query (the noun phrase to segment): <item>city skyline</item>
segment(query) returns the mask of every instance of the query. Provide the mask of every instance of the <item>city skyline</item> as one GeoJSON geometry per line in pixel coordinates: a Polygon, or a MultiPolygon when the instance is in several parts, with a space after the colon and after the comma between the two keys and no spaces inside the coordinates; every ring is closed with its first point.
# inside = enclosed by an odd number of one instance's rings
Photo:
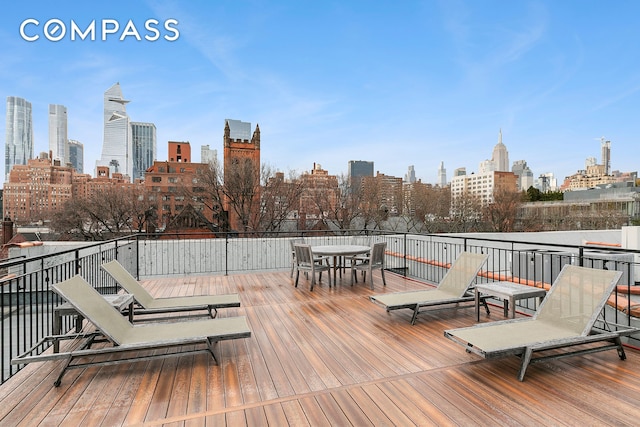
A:
{"type": "Polygon", "coordinates": [[[636,171],[638,167],[634,152],[638,130],[633,113],[640,84],[635,74],[638,58],[623,46],[640,38],[640,31],[632,20],[640,5],[624,1],[613,5],[569,1],[565,2],[413,2],[367,5],[352,0],[309,5],[285,2],[274,5],[227,2],[116,3],[66,6],[39,2],[7,5],[0,20],[0,45],[6,59],[0,66],[0,97],[18,96],[33,104],[34,154],[48,150],[48,105],[64,105],[68,112],[68,138],[84,143],[85,173],[93,173],[102,148],[102,93],[119,81],[128,100],[127,114],[136,120],[157,125],[158,159],[167,158],[165,143],[170,140],[189,141],[192,146],[222,150],[222,122],[227,117],[261,125],[262,161],[281,170],[309,171],[316,162],[333,174],[346,173],[348,160],[373,161],[378,171],[401,178],[412,164],[419,180],[436,184],[440,162],[450,171],[465,167],[468,174],[478,170],[479,163],[490,158],[500,128],[511,162],[525,160],[536,177],[551,171],[559,180],[584,168],[585,158],[600,157],[600,136],[611,141],[611,170],[636,171]],[[55,18],[67,24],[112,18],[120,22],[177,19],[180,36],[176,41],[98,40],[25,41],[20,37],[19,24],[29,17],[40,21],[40,27],[29,27],[30,33],[41,33],[45,21],[55,18]]]}

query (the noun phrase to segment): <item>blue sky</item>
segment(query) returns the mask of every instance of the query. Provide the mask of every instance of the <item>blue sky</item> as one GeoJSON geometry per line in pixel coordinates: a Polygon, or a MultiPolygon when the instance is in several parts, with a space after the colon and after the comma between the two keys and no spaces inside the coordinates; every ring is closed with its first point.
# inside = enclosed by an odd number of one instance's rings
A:
{"type": "MultiPolygon", "coordinates": [[[[348,160],[374,160],[376,172],[402,177],[411,164],[422,181],[436,183],[438,166],[443,160],[450,180],[454,168],[466,167],[468,172],[477,171],[480,162],[490,157],[501,128],[510,161],[526,160],[535,176],[552,171],[559,180],[584,167],[586,157],[600,158],[600,136],[611,140],[611,165],[613,170],[638,171],[640,164],[638,149],[640,98],[640,1],[565,0],[523,1],[496,0],[386,1],[143,1],[15,2],[4,5],[0,23],[0,97],[19,96],[32,102],[36,153],[48,150],[48,104],[64,104],[68,110],[68,135],[85,145],[85,172],[92,172],[102,148],[103,92],[120,81],[131,120],[156,123],[158,140],[158,160],[166,160],[167,140],[190,141],[195,162],[199,160],[201,145],[207,144],[221,155],[224,118],[238,119],[261,125],[261,160],[279,170],[304,172],[318,163],[332,174],[346,173],[348,160]],[[176,19],[180,37],[175,41],[119,40],[121,31],[105,40],[48,41],[43,35],[44,23],[53,18],[85,28],[91,20],[116,19],[123,28],[130,19],[144,38],[146,19],[176,19]],[[39,34],[39,40],[29,43],[20,37],[20,24],[29,17],[39,20],[41,25],[27,27],[30,35],[39,34]]],[[[1,120],[0,134],[5,135],[5,120],[1,120]]]]}

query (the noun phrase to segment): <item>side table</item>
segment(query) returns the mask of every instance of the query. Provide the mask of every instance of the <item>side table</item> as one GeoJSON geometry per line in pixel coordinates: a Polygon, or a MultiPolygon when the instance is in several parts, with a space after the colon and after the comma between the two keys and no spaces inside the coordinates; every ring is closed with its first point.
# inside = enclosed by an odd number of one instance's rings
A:
{"type": "Polygon", "coordinates": [[[502,299],[504,303],[504,316],[508,318],[509,304],[511,307],[511,317],[515,319],[515,302],[520,299],[535,298],[543,298],[546,294],[546,290],[542,288],[538,288],[506,281],[502,281],[483,284],[479,284],[475,286],[475,299],[476,319],[479,323],[480,317],[479,309],[480,301],[480,294],[487,295],[502,299]]]}

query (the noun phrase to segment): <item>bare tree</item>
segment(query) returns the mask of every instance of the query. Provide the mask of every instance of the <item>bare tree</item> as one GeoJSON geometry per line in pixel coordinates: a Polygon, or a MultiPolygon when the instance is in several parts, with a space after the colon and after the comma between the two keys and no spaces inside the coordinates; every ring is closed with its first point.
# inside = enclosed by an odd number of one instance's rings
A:
{"type": "Polygon", "coordinates": [[[97,240],[108,238],[124,233],[130,233],[144,230],[153,216],[154,207],[148,200],[143,189],[132,187],[123,187],[114,185],[85,198],[80,197],[69,200],[60,211],[56,212],[52,217],[52,229],[71,238],[79,238],[97,240]]]}
{"type": "Polygon", "coordinates": [[[480,223],[482,212],[482,203],[479,197],[468,192],[462,194],[452,198],[450,216],[451,232],[466,232],[478,230],[480,223]]]}
{"type": "Polygon", "coordinates": [[[504,189],[499,189],[494,194],[493,201],[485,206],[483,210],[484,215],[484,219],[493,232],[509,232],[514,231],[514,226],[516,222],[516,217],[519,209],[523,201],[522,193],[511,191],[504,189]]]}
{"type": "Polygon", "coordinates": [[[295,172],[290,171],[287,180],[283,172],[278,172],[274,173],[271,167],[263,165],[261,172],[261,181],[263,182],[261,194],[261,204],[258,223],[260,231],[274,231],[281,230],[282,225],[289,219],[293,218],[300,206],[300,197],[303,192],[304,188],[303,182],[295,172]]]}
{"type": "Polygon", "coordinates": [[[366,177],[362,180],[360,206],[360,212],[364,225],[365,231],[370,225],[373,230],[381,228],[381,223],[389,217],[389,208],[384,201],[382,195],[381,181],[373,177],[366,177]]]}

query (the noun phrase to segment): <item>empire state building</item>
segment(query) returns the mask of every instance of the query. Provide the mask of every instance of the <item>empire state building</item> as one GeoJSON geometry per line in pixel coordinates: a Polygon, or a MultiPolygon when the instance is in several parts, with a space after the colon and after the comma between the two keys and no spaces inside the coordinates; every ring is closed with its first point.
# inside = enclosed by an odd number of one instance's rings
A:
{"type": "Polygon", "coordinates": [[[492,161],[495,167],[495,171],[509,172],[509,163],[508,152],[506,147],[502,141],[502,133],[500,129],[499,135],[498,142],[494,148],[492,156],[492,161]]]}

